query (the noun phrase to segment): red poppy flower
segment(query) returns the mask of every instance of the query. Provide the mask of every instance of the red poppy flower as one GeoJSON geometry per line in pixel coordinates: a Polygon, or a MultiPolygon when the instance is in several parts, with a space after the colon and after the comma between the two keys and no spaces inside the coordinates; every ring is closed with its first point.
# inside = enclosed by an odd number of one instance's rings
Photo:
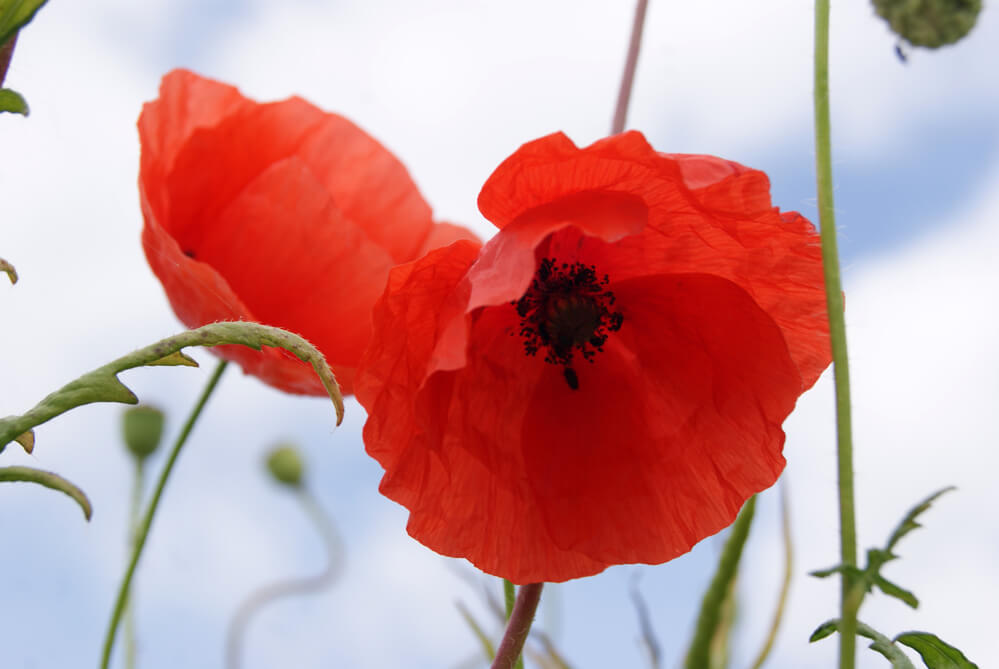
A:
{"type": "Polygon", "coordinates": [[[731,523],[747,497],[772,485],[784,467],[782,422],[830,361],[819,240],[812,225],[798,214],[772,209],[765,174],[709,156],[671,156],[655,152],[640,133],[629,132],[580,149],[560,133],[523,145],[492,174],[479,196],[479,209],[501,229],[483,248],[463,240],[393,270],[375,310],[375,331],[357,376],[356,395],[370,414],[363,433],[368,452],[386,468],[380,491],[410,509],[408,533],[439,553],[467,558],[483,570],[517,582],[560,581],[596,573],[615,563],[664,563],[731,523]]]}
{"type": "MultiPolygon", "coordinates": [[[[179,69],[163,77],[159,98],[145,105],[138,121],[141,149],[139,189],[145,223],[142,238],[145,253],[179,319],[190,328],[221,320],[250,320],[284,328],[305,336],[324,353],[345,393],[350,392],[355,368],[371,334],[370,313],[392,266],[420,257],[430,249],[475,235],[455,225],[434,223],[430,209],[403,166],[389,151],[344,117],[324,112],[298,97],[264,105],[244,98],[236,88],[179,69]]],[[[239,346],[213,349],[276,388],[292,392],[322,395],[326,393],[309,366],[278,350],[253,351],[239,346]]]]}

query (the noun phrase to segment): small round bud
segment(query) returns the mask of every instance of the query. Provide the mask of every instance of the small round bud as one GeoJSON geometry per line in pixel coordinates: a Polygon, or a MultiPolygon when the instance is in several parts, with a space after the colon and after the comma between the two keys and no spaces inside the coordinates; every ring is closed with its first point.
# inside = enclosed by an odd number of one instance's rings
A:
{"type": "Polygon", "coordinates": [[[155,407],[142,405],[126,409],[122,420],[124,440],[129,451],[138,459],[144,459],[154,452],[161,440],[164,424],[164,413],[155,407]]]}
{"type": "Polygon", "coordinates": [[[274,448],[268,455],[266,464],[269,471],[277,482],[292,487],[300,487],[302,482],[304,463],[296,447],[285,445],[274,448]]]}
{"type": "Polygon", "coordinates": [[[975,24],[982,5],[981,0],[873,0],[876,12],[890,24],[891,30],[914,46],[935,48],[956,42],[965,36],[975,24]]]}

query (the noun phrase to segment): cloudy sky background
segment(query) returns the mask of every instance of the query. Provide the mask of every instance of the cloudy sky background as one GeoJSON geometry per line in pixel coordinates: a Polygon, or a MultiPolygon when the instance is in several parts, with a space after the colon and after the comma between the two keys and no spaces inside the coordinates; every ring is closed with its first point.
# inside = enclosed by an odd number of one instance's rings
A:
{"type": "MultiPolygon", "coordinates": [[[[167,70],[180,65],[236,85],[249,96],[266,101],[296,94],[355,120],[403,159],[438,216],[491,233],[474,206],[479,188],[492,169],[522,142],[561,129],[582,146],[607,134],[630,25],[632,3],[588,0],[532,2],[249,0],[100,0],[78,3],[55,1],[22,33],[6,83],[29,99],[31,117],[0,116],[0,255],[16,265],[22,281],[1,288],[0,414],[21,413],[53,389],[102,363],[181,329],[140,252],[135,119],[167,70]]],[[[925,528],[906,538],[886,575],[921,596],[917,612],[877,594],[866,603],[860,617],[886,633],[925,628],[956,644],[983,668],[999,663],[991,620],[999,589],[999,524],[995,519],[999,434],[994,418],[999,395],[999,122],[999,19],[987,7],[969,40],[936,53],[914,52],[905,66],[894,56],[894,39],[865,3],[834,3],[832,86],[836,203],[844,262],[855,406],[860,546],[880,545],[905,509],[938,487],[959,486],[924,516],[925,528]]],[[[338,429],[327,401],[286,397],[231,369],[181,457],[158,517],[138,577],[140,668],[221,667],[226,623],[255,586],[322,568],[322,547],[293,500],[262,476],[261,458],[277,441],[295,441],[307,455],[311,487],[340,525],[348,551],[340,583],[322,594],[281,602],[253,619],[244,667],[456,667],[475,657],[477,645],[453,605],[459,599],[488,622],[481,589],[498,587],[461,561],[440,558],[404,535],[405,511],[376,494],[381,469],[362,452],[363,411],[352,400],[338,429]]],[[[714,153],[769,172],[775,205],[814,217],[810,3],[788,0],[668,3],[652,0],[629,122],[663,151],[714,153]]],[[[0,486],[0,639],[6,668],[94,667],[122,570],[130,470],[118,437],[119,406],[91,406],[40,427],[34,456],[9,447],[0,462],[58,471],[88,491],[96,511],[90,524],[66,498],[31,485],[0,486]]],[[[678,666],[720,544],[709,539],[685,557],[657,567],[625,566],[547,590],[540,621],[575,667],[645,666],[629,587],[639,583],[668,667],[678,666]]],[[[806,571],[832,565],[838,558],[831,375],[826,375],[786,423],[796,562],[790,609],[770,667],[830,667],[835,660],[835,640],[808,645],[807,634],[836,611],[838,584],[806,577],[806,571]]],[[[747,666],[762,641],[782,568],[777,498],[772,490],[762,496],[743,568],[735,667],[747,666]]],[[[138,397],[168,410],[168,439],[175,435],[215,361],[210,354],[193,351],[205,369],[149,369],[123,375],[138,397]]],[[[881,657],[861,649],[860,667],[884,667],[881,657]]]]}

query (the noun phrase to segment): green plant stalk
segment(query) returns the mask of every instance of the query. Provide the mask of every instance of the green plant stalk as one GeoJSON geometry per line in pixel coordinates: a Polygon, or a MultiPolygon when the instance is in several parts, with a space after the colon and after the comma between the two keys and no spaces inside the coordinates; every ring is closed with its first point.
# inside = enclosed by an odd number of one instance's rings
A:
{"type": "MultiPolygon", "coordinates": [[[[515,607],[516,593],[516,586],[509,580],[503,578],[504,598],[506,620],[509,621],[515,607]]],[[[523,655],[519,655],[513,669],[524,669],[523,655]]]]}
{"type": "MultiPolygon", "coordinates": [[[[837,426],[837,455],[841,564],[855,567],[857,558],[853,472],[853,456],[849,374],[843,298],[838,256],[833,197],[829,95],[829,26],[830,0],[816,0],[815,11],[814,84],[815,140],[817,191],[825,285],[834,371],[837,426]]],[[[841,606],[840,669],[853,669],[855,665],[857,598],[851,595],[852,582],[845,572],[841,575],[841,606]]]]}
{"type": "Polygon", "coordinates": [[[734,522],[729,536],[723,548],[715,574],[703,598],[694,633],[684,664],[686,669],[703,669],[710,666],[710,650],[712,640],[721,621],[722,609],[728,591],[729,583],[735,578],[741,557],[750,529],[755,511],[756,496],[754,495],[746,503],[734,522]]]}
{"type": "MultiPolygon", "coordinates": [[[[144,459],[140,457],[133,457],[134,463],[133,485],[131,498],[129,520],[128,541],[129,553],[134,547],[138,528],[145,474],[144,459]]],[[[134,593],[129,592],[126,604],[124,640],[124,652],[126,669],[136,669],[136,630],[134,598],[134,593]]]]}
{"type": "Polygon", "coordinates": [[[516,586],[510,581],[506,579],[503,579],[504,601],[505,607],[506,619],[508,620],[512,613],[515,602],[516,594],[516,586]]]}
{"type": "Polygon", "coordinates": [[[181,431],[172,449],[154,490],[141,523],[137,529],[131,559],[119,589],[107,630],[100,665],[102,669],[108,668],[116,634],[128,599],[131,583],[148,536],[152,522],[168,479],[182,448],[207,402],[217,385],[228,364],[226,360],[220,360],[181,431]]]}

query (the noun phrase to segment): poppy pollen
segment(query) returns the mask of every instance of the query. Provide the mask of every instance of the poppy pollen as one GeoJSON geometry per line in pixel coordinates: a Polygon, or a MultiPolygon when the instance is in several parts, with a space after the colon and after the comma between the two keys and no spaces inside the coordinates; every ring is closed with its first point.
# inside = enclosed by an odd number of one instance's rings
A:
{"type": "Polygon", "coordinates": [[[528,289],[522,297],[512,303],[521,319],[519,334],[524,338],[524,353],[532,357],[545,347],[545,362],[563,366],[563,374],[567,384],[573,391],[579,388],[579,377],[571,365],[577,351],[585,361],[593,363],[596,353],[601,352],[610,332],[618,331],[623,323],[623,313],[611,310],[616,300],[613,292],[606,290],[609,280],[609,276],[598,277],[595,266],[578,262],[557,264],[555,258],[543,258],[528,289]]]}

